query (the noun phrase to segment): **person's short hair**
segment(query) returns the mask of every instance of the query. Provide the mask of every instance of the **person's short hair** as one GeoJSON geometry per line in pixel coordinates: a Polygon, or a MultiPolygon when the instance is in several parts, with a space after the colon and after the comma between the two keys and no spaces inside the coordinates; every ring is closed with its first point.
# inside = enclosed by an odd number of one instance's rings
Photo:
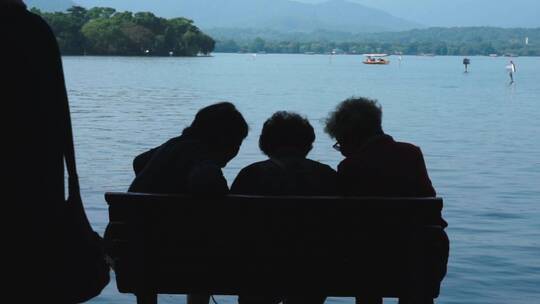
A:
{"type": "Polygon", "coordinates": [[[242,115],[231,102],[221,102],[203,108],[199,110],[190,126],[184,129],[183,135],[194,136],[207,141],[211,144],[220,145],[226,145],[237,144],[247,137],[249,128],[247,123],[242,115]]]}
{"type": "Polygon", "coordinates": [[[331,112],[326,121],[325,132],[335,139],[339,141],[351,142],[360,141],[372,136],[377,135],[382,133],[382,109],[377,100],[361,97],[351,97],[342,102],[337,106],[335,111],[331,112]]]}
{"type": "Polygon", "coordinates": [[[280,111],[273,114],[264,124],[259,140],[259,146],[262,152],[271,157],[279,150],[285,148],[291,148],[297,150],[305,156],[312,149],[312,145],[315,139],[315,134],[313,128],[307,119],[296,113],[283,111],[280,111]]]}

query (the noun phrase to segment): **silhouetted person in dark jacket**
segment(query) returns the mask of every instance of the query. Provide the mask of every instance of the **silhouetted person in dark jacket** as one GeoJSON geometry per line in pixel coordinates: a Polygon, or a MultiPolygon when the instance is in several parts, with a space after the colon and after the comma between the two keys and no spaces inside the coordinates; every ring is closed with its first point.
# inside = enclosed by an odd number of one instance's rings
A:
{"type": "Polygon", "coordinates": [[[226,194],[229,190],[221,169],[233,158],[237,155],[241,144],[248,132],[247,124],[242,116],[231,103],[224,102],[205,107],[199,111],[191,125],[182,131],[182,135],[171,139],[157,148],[152,149],[136,157],[133,163],[136,177],[128,190],[132,192],[161,193],[189,193],[226,194]]]}
{"type": "Polygon", "coordinates": [[[295,113],[281,111],[274,114],[265,123],[259,139],[259,146],[262,152],[267,155],[269,159],[249,165],[241,170],[231,186],[231,192],[240,194],[273,195],[336,195],[336,173],[330,166],[305,158],[311,150],[315,137],[314,131],[308,120],[295,113]]]}
{"type": "Polygon", "coordinates": [[[13,182],[16,189],[23,190],[28,197],[21,204],[28,208],[26,215],[36,216],[32,219],[38,222],[51,220],[41,217],[54,216],[64,201],[64,167],[63,160],[64,142],[66,133],[67,97],[60,54],[55,37],[48,25],[38,16],[27,11],[22,1],[14,1],[0,0],[0,37],[2,41],[0,47],[1,99],[4,117],[10,120],[9,130],[5,129],[6,135],[2,146],[10,148],[3,150],[9,154],[7,163],[10,177],[8,182],[13,182]]]}
{"type": "Polygon", "coordinates": [[[70,287],[71,282],[79,280],[66,274],[66,269],[78,268],[66,262],[66,257],[75,257],[74,245],[64,242],[63,233],[66,207],[64,181],[64,153],[68,147],[67,140],[71,133],[68,102],[60,53],[54,34],[42,18],[28,11],[22,1],[10,0],[0,0],[0,98],[4,120],[9,122],[9,126],[3,128],[2,144],[4,152],[3,172],[5,189],[18,196],[4,202],[15,210],[5,212],[18,222],[3,241],[4,252],[11,256],[5,257],[8,273],[4,273],[8,280],[6,289],[21,296],[21,301],[27,303],[69,303],[83,295],[76,294],[70,287]],[[12,267],[17,267],[11,275],[12,267]]]}
{"type": "MultiPolygon", "coordinates": [[[[282,195],[336,195],[336,172],[327,165],[306,158],[312,147],[315,137],[314,131],[308,120],[295,113],[285,112],[277,112],[265,122],[259,140],[259,147],[270,159],[252,164],[242,169],[231,186],[231,192],[235,194],[244,194],[273,196],[282,195]]],[[[252,304],[277,303],[281,301],[283,297],[255,296],[239,295],[239,304],[254,303],[252,304]]],[[[324,302],[325,297],[308,296],[286,299],[287,303],[308,303],[315,304],[324,302]]]]}
{"type": "MultiPolygon", "coordinates": [[[[351,196],[411,197],[434,197],[436,194],[428,175],[422,152],[418,147],[408,143],[397,142],[390,136],[384,133],[382,127],[382,109],[375,100],[353,97],[342,102],[328,117],[325,130],[328,134],[338,142],[333,146],[342,153],[345,158],[338,166],[338,187],[341,194],[351,196]]],[[[439,236],[439,244],[442,249],[440,265],[441,269],[441,279],[445,275],[448,252],[448,240],[446,234],[439,236]]],[[[357,303],[381,303],[383,299],[357,299],[357,303]]],[[[446,222],[441,218],[433,225],[447,226],[446,222]]],[[[400,299],[400,304],[409,303],[406,299],[400,299]]],[[[425,300],[431,302],[432,298],[425,300]]]]}
{"type": "MultiPolygon", "coordinates": [[[[180,193],[210,195],[223,195],[229,192],[228,186],[221,170],[229,161],[237,155],[242,142],[248,134],[248,126],[242,115],[231,103],[223,102],[203,108],[196,115],[191,125],[183,130],[182,135],[171,139],[165,143],[136,157],[133,164],[136,176],[129,189],[130,192],[158,193],[180,193]]],[[[188,295],[188,304],[209,303],[209,295],[188,295]]]]}

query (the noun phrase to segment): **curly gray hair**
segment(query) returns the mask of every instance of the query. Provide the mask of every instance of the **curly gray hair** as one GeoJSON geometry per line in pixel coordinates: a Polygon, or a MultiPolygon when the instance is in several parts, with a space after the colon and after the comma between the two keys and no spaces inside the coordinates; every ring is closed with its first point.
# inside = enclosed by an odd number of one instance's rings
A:
{"type": "Polygon", "coordinates": [[[378,100],[362,97],[355,97],[353,96],[340,103],[337,107],[335,111],[331,112],[326,120],[325,132],[329,134],[333,138],[339,141],[356,141],[364,139],[374,135],[382,134],[382,108],[377,101],[378,100]]]}

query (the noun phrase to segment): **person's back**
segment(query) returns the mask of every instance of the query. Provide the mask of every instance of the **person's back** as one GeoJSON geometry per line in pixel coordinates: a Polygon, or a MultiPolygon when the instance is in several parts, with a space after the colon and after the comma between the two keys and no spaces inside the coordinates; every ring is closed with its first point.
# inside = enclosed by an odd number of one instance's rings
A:
{"type": "Polygon", "coordinates": [[[353,154],[344,159],[338,166],[338,176],[340,193],[345,195],[368,196],[405,197],[434,197],[436,193],[428,176],[421,150],[417,147],[409,143],[397,142],[389,135],[380,135],[372,138],[353,154]]]}
{"type": "MultiPolygon", "coordinates": [[[[231,186],[231,192],[235,194],[277,196],[281,195],[328,196],[336,194],[336,172],[329,166],[306,158],[315,139],[314,131],[308,120],[295,113],[283,112],[278,112],[265,122],[259,141],[260,148],[270,159],[252,164],[242,169],[231,186]]],[[[256,304],[277,303],[284,298],[278,295],[272,296],[252,296],[240,295],[238,300],[242,304],[251,303],[256,304]]],[[[308,295],[285,299],[289,303],[323,303],[325,295],[308,295]]]]}
{"type": "Polygon", "coordinates": [[[159,147],[146,152],[136,157],[134,161],[134,168],[136,176],[129,189],[130,192],[155,193],[196,193],[224,194],[228,192],[227,184],[221,170],[221,166],[210,156],[211,148],[202,141],[188,136],[183,135],[178,137],[171,139],[159,147]]]}
{"type": "Polygon", "coordinates": [[[40,219],[42,215],[54,213],[64,200],[64,176],[63,155],[66,130],[65,119],[68,115],[67,98],[60,54],[53,34],[46,22],[36,15],[27,11],[23,4],[13,0],[0,3],[0,37],[3,43],[0,48],[2,79],[1,98],[5,116],[11,118],[9,128],[5,128],[4,144],[9,160],[6,174],[11,178],[7,181],[14,184],[8,188],[24,191],[30,196],[39,195],[34,199],[29,198],[25,205],[40,219]],[[28,193],[29,186],[33,190],[28,193]]]}
{"type": "Polygon", "coordinates": [[[328,166],[298,155],[281,155],[270,159],[252,164],[242,169],[231,187],[231,192],[239,194],[268,195],[312,195],[317,196],[332,195],[336,195],[336,172],[328,166]]]}

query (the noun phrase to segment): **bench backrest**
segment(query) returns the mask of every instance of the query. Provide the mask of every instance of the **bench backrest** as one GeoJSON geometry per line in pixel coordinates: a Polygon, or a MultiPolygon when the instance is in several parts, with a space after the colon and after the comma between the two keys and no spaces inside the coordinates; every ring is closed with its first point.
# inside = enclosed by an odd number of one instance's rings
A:
{"type": "Polygon", "coordinates": [[[425,259],[430,253],[424,235],[434,229],[443,229],[435,225],[441,216],[442,198],[355,198],[333,197],[268,197],[250,196],[196,197],[181,195],[157,195],[126,193],[106,193],[106,199],[109,204],[110,222],[106,236],[114,260],[118,288],[121,292],[138,294],[181,293],[238,294],[269,294],[290,295],[316,292],[334,296],[352,296],[363,294],[390,297],[398,297],[412,290],[437,297],[440,286],[425,259]]]}

